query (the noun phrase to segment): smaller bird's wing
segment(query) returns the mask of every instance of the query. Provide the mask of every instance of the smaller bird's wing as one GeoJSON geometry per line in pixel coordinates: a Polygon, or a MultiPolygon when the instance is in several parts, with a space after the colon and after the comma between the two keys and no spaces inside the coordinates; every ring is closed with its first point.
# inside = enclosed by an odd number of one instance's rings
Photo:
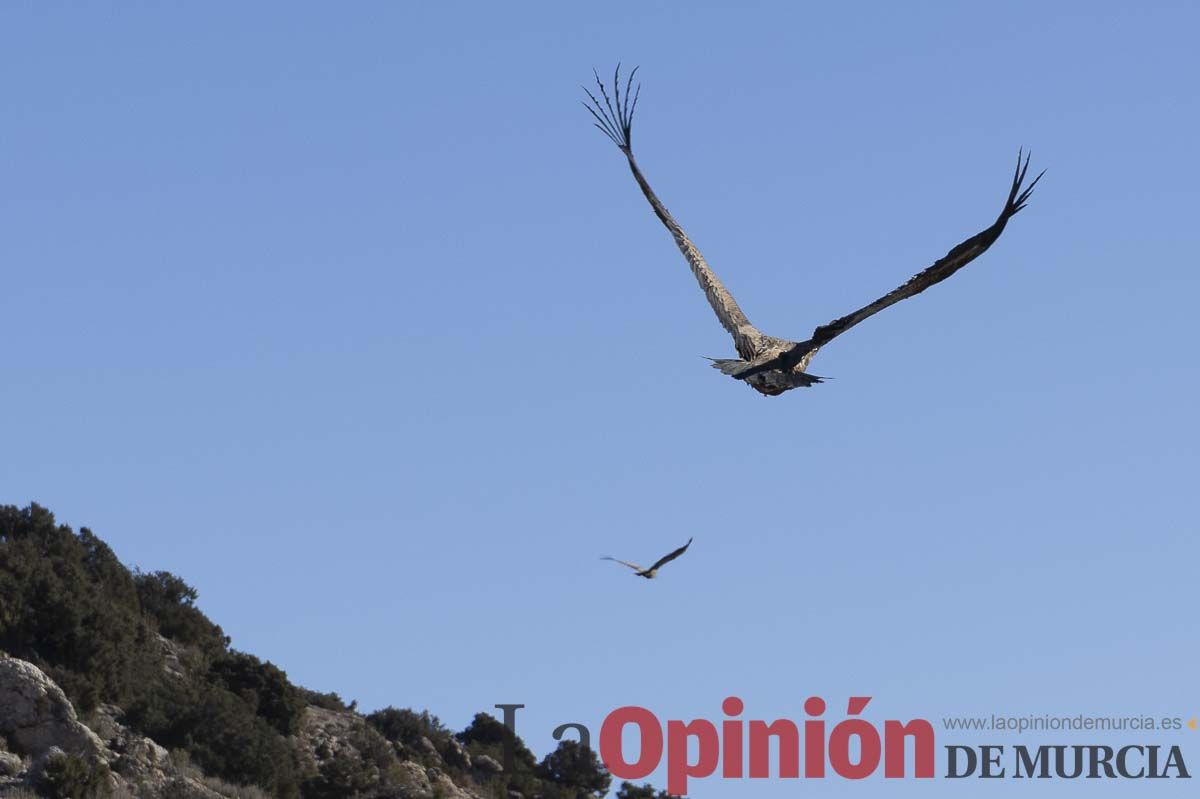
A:
{"type": "Polygon", "coordinates": [[[1000,215],[991,226],[954,247],[946,255],[899,287],[862,308],[815,329],[811,338],[794,346],[777,357],[732,375],[738,379],[745,379],[761,372],[777,369],[789,370],[801,362],[805,356],[871,316],[892,305],[917,294],[949,277],[983,253],[1000,237],[1009,219],[1025,207],[1032,191],[1044,172],[1038,175],[1029,185],[1022,188],[1029,163],[1029,156],[1019,152],[1016,169],[1007,201],[1000,215]]]}
{"type": "Polygon", "coordinates": [[[656,571],[665,564],[681,556],[689,547],[693,539],[689,537],[689,540],[686,544],[661,558],[656,562],[653,565],[648,571],[656,571]]]}
{"type": "Polygon", "coordinates": [[[641,566],[637,564],[617,559],[609,556],[606,556],[600,559],[617,562],[639,572],[644,571],[641,566]]]}

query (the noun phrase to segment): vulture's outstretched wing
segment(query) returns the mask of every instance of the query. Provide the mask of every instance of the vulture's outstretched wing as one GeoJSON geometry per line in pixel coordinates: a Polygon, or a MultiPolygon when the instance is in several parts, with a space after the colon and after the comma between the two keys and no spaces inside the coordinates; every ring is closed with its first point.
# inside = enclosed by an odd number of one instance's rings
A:
{"type": "Polygon", "coordinates": [[[608,556],[600,558],[603,560],[613,561],[621,564],[639,572],[643,571],[642,567],[637,564],[621,560],[608,556]]]}
{"type": "Polygon", "coordinates": [[[1029,162],[1029,156],[1019,152],[1016,169],[1007,202],[997,220],[991,226],[951,249],[949,253],[896,289],[857,311],[816,328],[809,340],[801,342],[775,358],[733,375],[741,380],[762,372],[777,369],[789,370],[802,361],[804,356],[822,346],[847,330],[889,306],[920,293],[931,286],[944,280],[985,252],[1001,235],[1009,219],[1024,207],[1032,191],[1044,172],[1039,174],[1030,184],[1022,189],[1029,162]]]}
{"type": "Polygon", "coordinates": [[[652,572],[656,571],[665,564],[681,556],[689,547],[693,539],[689,537],[689,540],[686,544],[663,557],[653,564],[648,571],[652,572]]]}
{"type": "Polygon", "coordinates": [[[636,181],[655,213],[672,235],[722,325],[733,337],[736,349],[742,358],[751,359],[755,356],[754,340],[758,332],[751,324],[730,293],[708,265],[699,251],[655,194],[638,167],[631,150],[631,128],[632,118],[640,92],[640,84],[634,91],[632,83],[637,67],[629,74],[624,92],[619,88],[619,64],[614,75],[613,94],[610,98],[606,87],[597,75],[596,80],[603,104],[584,86],[584,90],[592,104],[582,103],[596,120],[595,126],[614,142],[625,155],[636,181]]]}

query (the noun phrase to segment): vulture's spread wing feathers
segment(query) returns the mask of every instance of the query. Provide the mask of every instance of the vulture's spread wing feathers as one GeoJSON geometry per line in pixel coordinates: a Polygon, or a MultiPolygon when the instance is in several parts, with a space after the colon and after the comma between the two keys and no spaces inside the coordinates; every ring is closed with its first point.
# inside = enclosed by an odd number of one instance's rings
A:
{"type": "Polygon", "coordinates": [[[762,372],[777,369],[790,370],[808,354],[871,316],[892,305],[917,294],[949,277],[983,253],[999,238],[1010,218],[1024,208],[1034,187],[1044,173],[1039,174],[1029,185],[1022,188],[1029,163],[1029,156],[1019,153],[1016,169],[1007,201],[1000,215],[991,226],[954,247],[946,255],[899,287],[860,309],[815,329],[810,339],[796,345],[775,358],[733,375],[740,380],[762,372]]]}
{"type": "Polygon", "coordinates": [[[636,68],[629,74],[624,92],[619,88],[619,64],[614,79],[612,98],[597,74],[596,79],[602,102],[585,87],[590,103],[583,104],[596,120],[595,126],[614,142],[625,155],[635,179],[655,213],[673,237],[722,325],[731,335],[740,356],[749,360],[755,356],[755,341],[759,333],[751,324],[730,293],[709,266],[699,251],[653,191],[637,165],[631,150],[631,129],[632,117],[640,91],[640,86],[633,90],[632,81],[636,68]]]}
{"type": "Polygon", "coordinates": [[[657,570],[665,564],[681,556],[689,547],[693,539],[689,537],[689,541],[686,544],[661,558],[648,570],[652,572],[657,570]]]}
{"type": "Polygon", "coordinates": [[[617,559],[612,557],[607,556],[600,559],[617,562],[639,572],[644,570],[637,564],[617,559]]]}

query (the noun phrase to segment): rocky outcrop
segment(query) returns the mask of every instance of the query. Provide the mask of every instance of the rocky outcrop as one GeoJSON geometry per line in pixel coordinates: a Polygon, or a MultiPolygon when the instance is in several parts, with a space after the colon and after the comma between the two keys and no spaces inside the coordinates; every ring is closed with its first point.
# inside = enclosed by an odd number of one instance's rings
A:
{"type": "Polygon", "coordinates": [[[152,799],[169,796],[173,799],[220,799],[224,795],[206,786],[200,773],[175,765],[167,751],[147,737],[138,735],[119,723],[120,708],[102,704],[95,713],[91,728],[83,723],[61,689],[40,668],[28,662],[0,654],[0,798],[11,792],[29,792],[58,761],[77,757],[114,796],[133,796],[152,799]]]}
{"type": "Polygon", "coordinates": [[[419,750],[426,757],[434,759],[440,763],[442,760],[441,756],[433,742],[427,737],[421,736],[419,740],[419,750]]]}
{"type": "Polygon", "coordinates": [[[481,755],[473,758],[473,765],[476,770],[485,775],[491,776],[503,772],[503,765],[493,758],[486,755],[481,755]]]}
{"type": "Polygon", "coordinates": [[[6,656],[0,656],[0,734],[6,738],[11,748],[20,753],[42,753],[55,746],[67,753],[108,761],[108,757],[102,742],[92,731],[78,720],[75,710],[62,691],[45,673],[29,662],[6,656]]]}
{"type": "MultiPolygon", "coordinates": [[[[144,799],[213,799],[256,796],[256,789],[241,788],[206,778],[184,758],[177,760],[162,746],[122,724],[122,708],[109,704],[99,705],[83,723],[62,690],[36,665],[0,654],[0,799],[12,793],[28,796],[48,772],[63,771],[82,763],[111,796],[144,799]]],[[[347,764],[353,764],[354,785],[344,792],[402,799],[480,799],[475,782],[463,774],[468,768],[484,780],[503,771],[498,761],[484,755],[473,757],[452,737],[437,743],[422,737],[413,750],[387,741],[357,712],[308,706],[294,740],[303,762],[302,771],[318,782],[325,780],[324,795],[340,795],[347,764]],[[449,772],[459,773],[461,785],[449,772]]]]}
{"type": "Polygon", "coordinates": [[[449,737],[446,741],[441,752],[444,762],[453,767],[463,770],[469,770],[472,766],[472,758],[463,746],[454,737],[449,737]]]}
{"type": "Polygon", "coordinates": [[[346,711],[337,711],[310,705],[305,709],[296,738],[304,772],[321,777],[323,764],[344,763],[366,764],[366,774],[360,780],[377,784],[384,779],[379,767],[395,756],[391,744],[387,742],[357,714],[346,711]]]}
{"type": "Polygon", "coordinates": [[[188,768],[179,766],[172,760],[168,751],[149,738],[135,733],[120,723],[121,709],[113,705],[101,705],[89,720],[93,728],[113,757],[109,767],[118,780],[135,787],[140,796],[155,797],[176,794],[194,799],[218,799],[222,795],[204,785],[198,773],[190,773],[188,768]]]}
{"type": "Polygon", "coordinates": [[[0,778],[16,777],[26,768],[23,759],[17,755],[0,748],[0,778]]]}
{"type": "Polygon", "coordinates": [[[425,797],[432,796],[433,792],[432,784],[429,779],[426,769],[418,763],[410,761],[404,761],[399,765],[398,780],[406,789],[406,793],[413,797],[425,797]]]}
{"type": "MultiPolygon", "coordinates": [[[[388,742],[358,714],[350,711],[338,711],[310,706],[306,709],[297,738],[310,770],[324,778],[327,771],[336,774],[337,768],[328,768],[332,764],[348,761],[358,764],[367,784],[357,786],[363,793],[394,796],[398,799],[480,799],[479,795],[457,783],[441,768],[397,755],[397,747],[388,742]]],[[[417,754],[427,763],[446,764],[443,755],[429,738],[421,738],[416,746],[417,754]]],[[[456,741],[443,747],[449,758],[469,764],[472,760],[456,741]]]]}
{"type": "Polygon", "coordinates": [[[163,669],[165,673],[177,679],[184,679],[187,673],[181,658],[181,647],[161,634],[157,636],[163,656],[163,669]]]}
{"type": "Polygon", "coordinates": [[[436,799],[436,797],[444,797],[448,799],[481,799],[478,795],[472,792],[465,790],[458,785],[445,773],[435,768],[429,768],[427,774],[431,787],[431,794],[430,799],[436,799]]]}

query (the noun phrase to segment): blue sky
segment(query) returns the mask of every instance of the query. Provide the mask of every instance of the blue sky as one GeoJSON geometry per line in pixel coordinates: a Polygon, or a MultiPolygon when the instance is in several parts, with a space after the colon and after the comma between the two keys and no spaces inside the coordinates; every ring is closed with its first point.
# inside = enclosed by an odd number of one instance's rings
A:
{"type": "MultiPolygon", "coordinates": [[[[847,695],[873,695],[872,719],[994,713],[1198,714],[1195,521],[1197,224],[1196,6],[1189,4],[642,4],[629,6],[417,4],[27,4],[0,10],[0,270],[0,328],[5,354],[0,502],[46,504],[67,524],[92,526],[128,564],[182,574],[239,647],[278,662],[297,682],[375,706],[425,706],[456,728],[497,702],[525,702],[519,730],[540,754],[561,721],[599,722],[617,705],[644,704],[665,718],[719,717],[723,696],[742,695],[750,718],[801,717],[804,697],[821,694],[839,714],[847,695]],[[634,145],[649,180],[760,328],[793,338],[884,293],[996,218],[1019,145],[1050,171],[993,249],[951,280],[872,319],[824,349],[811,367],[836,381],[768,400],[709,369],[701,356],[729,356],[733,349],[613,146],[589,126],[578,85],[619,60],[642,66],[634,145]],[[651,559],[694,536],[692,551],[650,584],[597,557],[651,559]]],[[[865,795],[874,784],[709,781],[695,785],[693,796],[865,795]]],[[[1111,795],[1129,784],[1022,785],[1037,795],[1111,795]]],[[[894,795],[958,794],[961,784],[888,784],[894,795]]],[[[1200,770],[1200,732],[1145,741],[1178,744],[1200,770]]],[[[1004,781],[970,786],[986,796],[1016,790],[1004,781]]],[[[1155,789],[1175,796],[1191,789],[1171,780],[1155,789]]]]}

